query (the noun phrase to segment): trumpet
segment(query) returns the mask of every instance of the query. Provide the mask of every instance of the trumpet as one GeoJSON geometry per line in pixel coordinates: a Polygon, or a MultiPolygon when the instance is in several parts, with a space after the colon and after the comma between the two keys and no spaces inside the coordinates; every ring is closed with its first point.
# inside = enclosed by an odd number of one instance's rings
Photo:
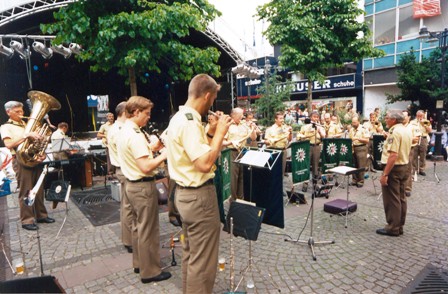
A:
{"type": "Polygon", "coordinates": [[[378,121],[374,121],[373,124],[377,129],[381,124],[382,123],[378,121]]]}

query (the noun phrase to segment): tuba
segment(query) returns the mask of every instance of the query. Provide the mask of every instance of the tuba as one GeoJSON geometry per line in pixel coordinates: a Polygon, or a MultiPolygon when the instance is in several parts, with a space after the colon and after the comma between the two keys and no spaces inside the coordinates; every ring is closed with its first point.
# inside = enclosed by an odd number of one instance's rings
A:
{"type": "Polygon", "coordinates": [[[36,132],[43,138],[39,140],[35,140],[28,138],[22,143],[18,147],[16,152],[18,161],[22,164],[29,167],[33,167],[40,163],[39,158],[44,154],[52,132],[47,124],[42,122],[46,114],[51,110],[58,110],[62,107],[59,101],[50,95],[39,91],[29,91],[28,95],[33,105],[24,133],[36,132]]]}
{"type": "Polygon", "coordinates": [[[429,120],[425,119],[421,121],[420,122],[423,127],[427,127],[431,126],[431,122],[429,120]]]}

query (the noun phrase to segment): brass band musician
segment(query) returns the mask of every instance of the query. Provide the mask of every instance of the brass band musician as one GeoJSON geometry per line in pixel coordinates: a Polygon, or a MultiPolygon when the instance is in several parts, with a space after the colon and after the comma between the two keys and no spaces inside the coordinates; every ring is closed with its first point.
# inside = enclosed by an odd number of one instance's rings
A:
{"type": "Polygon", "coordinates": [[[416,127],[417,127],[419,140],[414,152],[413,165],[414,170],[417,170],[418,174],[423,175],[421,176],[426,176],[425,170],[426,166],[426,155],[428,146],[429,136],[430,132],[431,134],[432,128],[430,122],[425,117],[425,111],[419,110],[416,114],[416,118],[410,122],[416,127]]]}
{"type": "Polygon", "coordinates": [[[238,164],[233,163],[237,157],[242,147],[246,146],[246,142],[249,137],[252,141],[256,139],[256,133],[254,127],[250,127],[242,120],[243,116],[243,109],[238,107],[231,110],[230,116],[233,120],[228,130],[226,139],[224,140],[223,145],[229,147],[231,150],[231,155],[230,153],[232,163],[231,166],[231,201],[244,198],[243,181],[243,167],[238,164]]]}
{"type": "MultiPolygon", "coordinates": [[[[22,119],[24,112],[22,103],[15,101],[8,101],[4,107],[9,119],[6,123],[1,126],[1,136],[5,146],[10,150],[13,156],[13,165],[15,171],[17,170],[16,176],[17,180],[20,185],[19,197],[20,219],[23,229],[30,230],[37,230],[38,228],[35,222],[35,214],[37,223],[52,223],[56,221],[53,218],[49,217],[44,203],[44,195],[42,185],[38,190],[34,204],[34,213],[33,206],[29,206],[24,203],[24,199],[28,196],[28,192],[33,188],[42,172],[42,166],[38,165],[31,167],[25,166],[16,159],[16,151],[19,146],[27,140],[41,140],[42,136],[35,131],[29,133],[25,133],[26,124],[22,119]]],[[[42,161],[45,159],[45,155],[38,160],[42,161]]]]}
{"type": "MultiPolygon", "coordinates": [[[[265,135],[265,139],[264,141],[266,145],[270,148],[280,149],[285,150],[292,138],[292,127],[284,124],[284,114],[281,112],[277,112],[275,115],[275,123],[271,127],[267,128],[265,135]]],[[[286,154],[283,150],[282,155],[282,170],[284,176],[286,165],[286,154]]]]}
{"type": "Polygon", "coordinates": [[[319,162],[321,150],[321,145],[322,139],[326,137],[325,130],[319,123],[319,114],[317,111],[313,111],[310,116],[311,120],[310,122],[302,127],[300,131],[297,135],[297,140],[310,140],[310,160],[312,168],[312,174],[314,178],[318,178],[320,174],[319,173],[319,162]]]}
{"type": "Polygon", "coordinates": [[[413,176],[415,171],[413,169],[414,154],[419,140],[419,130],[415,125],[410,123],[410,115],[409,111],[405,110],[403,113],[404,118],[403,125],[410,131],[412,135],[412,139],[411,148],[409,156],[408,171],[409,175],[410,175],[405,183],[405,194],[408,198],[410,195],[411,197],[413,176]]]}
{"type": "MultiPolygon", "coordinates": [[[[367,167],[367,155],[368,149],[367,145],[369,144],[370,136],[369,131],[361,125],[359,121],[359,117],[355,116],[352,119],[352,127],[349,132],[349,136],[352,140],[353,150],[353,159],[355,167],[359,169],[367,167]]],[[[365,172],[364,171],[357,173],[353,174],[352,179],[352,185],[356,185],[358,187],[362,187],[364,183],[364,176],[365,172]]]]}
{"type": "Polygon", "coordinates": [[[325,113],[324,118],[324,126],[323,124],[326,133],[326,137],[329,138],[339,138],[341,137],[343,133],[342,130],[339,125],[338,125],[332,121],[330,113],[325,113]]]}
{"type": "Polygon", "coordinates": [[[369,120],[370,121],[364,122],[363,127],[369,131],[370,135],[383,134],[384,130],[384,129],[381,123],[378,119],[375,112],[371,112],[369,116],[369,120]]]}

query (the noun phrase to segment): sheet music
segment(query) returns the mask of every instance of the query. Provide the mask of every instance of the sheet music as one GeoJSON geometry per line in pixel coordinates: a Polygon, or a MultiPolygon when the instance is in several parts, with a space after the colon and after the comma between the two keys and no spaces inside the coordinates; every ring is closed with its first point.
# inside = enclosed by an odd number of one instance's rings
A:
{"type": "Polygon", "coordinates": [[[346,166],[338,166],[331,169],[328,169],[327,171],[335,173],[344,175],[350,172],[357,170],[357,169],[352,167],[346,166]]]}
{"type": "Polygon", "coordinates": [[[271,156],[272,155],[268,152],[260,152],[252,150],[248,150],[241,159],[239,163],[244,164],[253,165],[251,166],[265,167],[266,164],[269,160],[271,156]]]}

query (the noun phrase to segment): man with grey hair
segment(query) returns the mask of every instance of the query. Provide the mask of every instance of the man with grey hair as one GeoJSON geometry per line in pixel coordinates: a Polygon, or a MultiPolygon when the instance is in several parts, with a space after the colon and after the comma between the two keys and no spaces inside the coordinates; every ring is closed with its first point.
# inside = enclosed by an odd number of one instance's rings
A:
{"type": "Polygon", "coordinates": [[[398,236],[403,234],[403,227],[405,223],[407,208],[407,199],[405,195],[405,185],[410,175],[408,169],[409,158],[412,142],[412,132],[403,125],[404,120],[404,116],[402,112],[392,110],[387,112],[385,118],[386,124],[389,130],[389,134],[383,145],[383,149],[381,158],[381,162],[384,167],[380,181],[382,188],[383,203],[384,207],[387,225],[383,228],[375,230],[377,234],[391,236],[398,236]]]}
{"type": "MultiPolygon", "coordinates": [[[[6,123],[1,126],[0,133],[5,146],[10,150],[14,157],[14,161],[17,171],[16,177],[20,186],[19,198],[20,216],[22,227],[27,230],[37,230],[38,228],[35,222],[35,216],[38,223],[52,223],[56,221],[52,218],[48,217],[48,214],[44,202],[43,185],[39,188],[33,206],[29,206],[24,203],[24,199],[28,196],[28,192],[32,189],[37,182],[42,172],[42,166],[38,165],[34,167],[28,167],[16,160],[16,151],[19,145],[28,139],[33,140],[40,140],[42,136],[35,132],[25,133],[26,124],[22,119],[24,112],[22,103],[15,101],[10,101],[5,104],[5,109],[9,119],[6,123]]],[[[45,160],[45,154],[40,160],[45,160]]]]}

